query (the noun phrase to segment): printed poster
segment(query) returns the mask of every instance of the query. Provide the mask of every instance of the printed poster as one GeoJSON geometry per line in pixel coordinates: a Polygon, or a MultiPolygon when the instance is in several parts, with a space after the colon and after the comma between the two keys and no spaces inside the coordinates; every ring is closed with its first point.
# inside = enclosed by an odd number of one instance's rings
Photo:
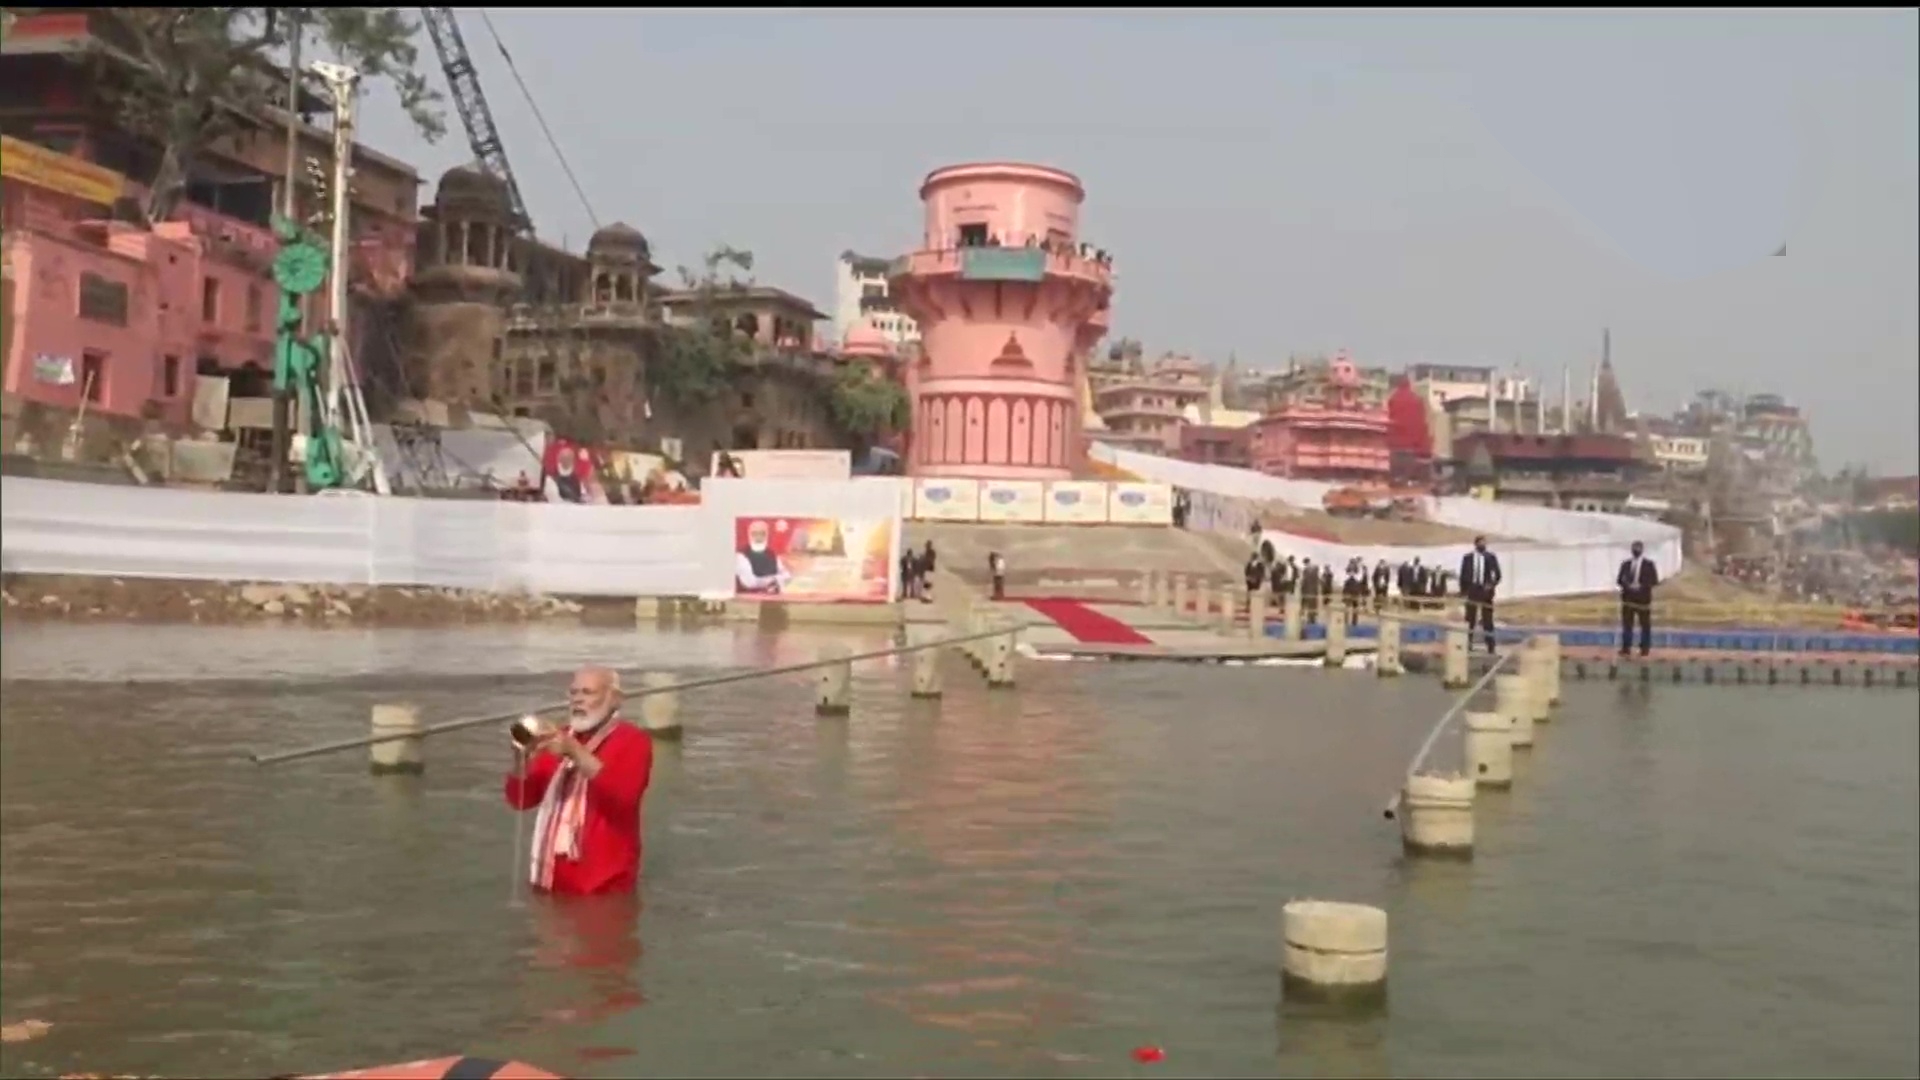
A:
{"type": "Polygon", "coordinates": [[[893,599],[893,519],[885,518],[873,520],[779,516],[736,517],[735,522],[735,598],[756,601],[887,603],[893,599]]]}

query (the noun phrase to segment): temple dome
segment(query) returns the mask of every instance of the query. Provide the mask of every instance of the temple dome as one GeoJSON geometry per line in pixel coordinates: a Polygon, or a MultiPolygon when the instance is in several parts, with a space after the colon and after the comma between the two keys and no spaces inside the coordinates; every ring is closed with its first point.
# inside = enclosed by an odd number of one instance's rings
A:
{"type": "Polygon", "coordinates": [[[470,210],[478,209],[506,213],[510,207],[511,201],[505,182],[485,171],[474,163],[451,168],[441,176],[436,191],[436,204],[470,210]]]}
{"type": "Polygon", "coordinates": [[[616,222],[598,229],[589,240],[587,251],[590,256],[624,256],[650,262],[650,245],[646,237],[636,228],[623,222],[616,222]]]}
{"type": "Polygon", "coordinates": [[[893,355],[893,345],[886,335],[868,320],[861,320],[848,330],[843,340],[842,351],[845,356],[887,357],[893,355]]]}

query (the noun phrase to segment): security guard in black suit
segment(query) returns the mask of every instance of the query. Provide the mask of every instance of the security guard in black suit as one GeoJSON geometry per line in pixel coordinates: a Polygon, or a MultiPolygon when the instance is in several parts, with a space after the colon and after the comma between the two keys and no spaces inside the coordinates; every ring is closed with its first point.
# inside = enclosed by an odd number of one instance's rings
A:
{"type": "Polygon", "coordinates": [[[1495,651],[1494,606],[1496,591],[1503,578],[1499,558],[1488,550],[1484,536],[1475,538],[1473,550],[1463,557],[1460,567],[1460,592],[1465,601],[1466,621],[1469,634],[1468,647],[1471,651],[1472,633],[1477,623],[1482,631],[1486,648],[1490,654],[1495,651]]]}
{"type": "Polygon", "coordinates": [[[1651,640],[1651,607],[1654,589],[1659,583],[1658,571],[1652,560],[1645,558],[1643,543],[1636,541],[1631,544],[1631,557],[1622,563],[1617,574],[1617,584],[1620,590],[1621,620],[1619,656],[1629,656],[1633,628],[1637,620],[1640,632],[1639,655],[1644,658],[1649,655],[1651,640]]]}

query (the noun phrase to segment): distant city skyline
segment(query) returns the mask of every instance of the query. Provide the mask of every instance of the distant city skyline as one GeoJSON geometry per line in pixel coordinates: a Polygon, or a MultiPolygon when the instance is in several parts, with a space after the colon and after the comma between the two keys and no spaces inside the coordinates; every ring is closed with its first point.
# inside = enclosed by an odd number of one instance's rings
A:
{"type": "MultiPolygon", "coordinates": [[[[1715,13],[901,13],[501,11],[492,16],[603,221],[627,220],[648,234],[664,264],[690,264],[720,242],[754,250],[758,278],[829,304],[840,251],[903,253],[919,240],[919,179],[940,164],[1009,158],[1063,166],[1086,181],[1086,238],[1115,254],[1114,336],[1223,363],[1230,351],[1249,367],[1345,346],[1357,357],[1519,361],[1546,383],[1597,360],[1600,326],[1612,326],[1614,362],[1633,405],[1663,412],[1708,388],[1778,392],[1808,411],[1823,460],[1900,474],[1920,465],[1920,91],[1914,11],[1715,13]],[[944,56],[981,57],[927,77],[928,41],[944,56]]],[[[592,227],[483,27],[469,14],[468,38],[541,234],[580,246],[592,227]]],[[[363,129],[369,143],[415,162],[427,178],[470,157],[457,127],[438,147],[420,145],[377,93],[363,129]]]]}

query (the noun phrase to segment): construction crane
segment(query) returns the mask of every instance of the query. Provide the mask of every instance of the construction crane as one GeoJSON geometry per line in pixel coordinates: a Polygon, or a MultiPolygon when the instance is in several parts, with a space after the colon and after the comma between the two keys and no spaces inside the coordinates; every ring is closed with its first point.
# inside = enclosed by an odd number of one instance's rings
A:
{"type": "Polygon", "coordinates": [[[422,8],[421,12],[424,25],[433,43],[452,97],[465,129],[470,146],[481,168],[505,185],[515,226],[523,232],[531,233],[532,224],[491,112],[453,10],[449,8],[422,8]]]}

